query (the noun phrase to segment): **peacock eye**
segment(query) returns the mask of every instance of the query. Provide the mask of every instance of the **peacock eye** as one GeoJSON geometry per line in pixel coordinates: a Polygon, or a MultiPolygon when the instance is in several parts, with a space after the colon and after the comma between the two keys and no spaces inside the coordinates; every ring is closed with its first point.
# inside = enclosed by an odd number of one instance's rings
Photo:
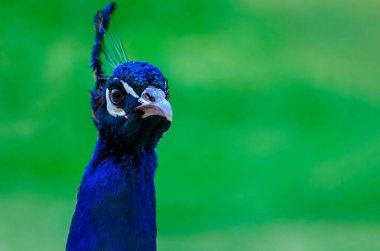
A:
{"type": "Polygon", "coordinates": [[[109,97],[111,101],[114,105],[119,105],[124,101],[125,97],[125,93],[116,87],[110,90],[109,97]]]}

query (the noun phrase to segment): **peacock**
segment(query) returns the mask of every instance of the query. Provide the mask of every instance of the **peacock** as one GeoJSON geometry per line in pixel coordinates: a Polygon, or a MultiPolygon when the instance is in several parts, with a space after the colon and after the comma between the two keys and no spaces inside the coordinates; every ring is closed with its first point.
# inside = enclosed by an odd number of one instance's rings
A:
{"type": "Polygon", "coordinates": [[[96,32],[95,41],[92,52],[91,65],[96,83],[94,88],[91,92],[91,101],[93,121],[98,131],[98,138],[93,155],[85,170],[78,192],[76,207],[72,219],[65,250],[71,251],[76,250],[106,250],[151,251],[156,250],[156,208],[154,176],[157,165],[157,155],[155,149],[162,135],[170,128],[172,120],[172,109],[169,100],[168,81],[158,68],[146,62],[127,61],[121,45],[115,37],[108,33],[108,29],[111,17],[116,7],[116,3],[110,3],[102,10],[96,13],[94,23],[96,32]],[[109,44],[105,42],[107,36],[111,37],[109,44]]]}

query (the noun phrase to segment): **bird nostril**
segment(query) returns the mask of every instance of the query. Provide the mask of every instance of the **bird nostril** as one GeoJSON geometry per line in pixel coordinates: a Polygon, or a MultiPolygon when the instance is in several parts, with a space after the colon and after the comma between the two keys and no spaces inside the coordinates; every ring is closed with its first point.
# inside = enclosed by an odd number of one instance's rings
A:
{"type": "Polygon", "coordinates": [[[143,97],[144,99],[150,101],[151,102],[155,102],[155,98],[151,95],[147,93],[145,93],[143,97]]]}

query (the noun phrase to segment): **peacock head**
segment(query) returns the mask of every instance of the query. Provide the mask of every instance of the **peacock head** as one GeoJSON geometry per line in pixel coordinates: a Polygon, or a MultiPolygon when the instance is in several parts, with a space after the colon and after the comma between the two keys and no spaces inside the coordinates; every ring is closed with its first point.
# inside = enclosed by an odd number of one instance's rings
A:
{"type": "Polygon", "coordinates": [[[94,121],[101,137],[111,144],[117,147],[137,148],[141,149],[146,148],[154,148],[162,136],[170,127],[172,119],[172,110],[169,99],[168,81],[157,67],[145,62],[127,62],[116,67],[113,73],[107,80],[102,88],[95,88],[92,92],[92,104],[94,121]]]}
{"type": "Polygon", "coordinates": [[[138,150],[142,150],[145,148],[154,148],[163,134],[170,128],[172,117],[172,110],[169,101],[169,97],[168,82],[159,69],[151,64],[144,62],[136,62],[128,61],[119,39],[113,33],[108,30],[112,14],[116,8],[116,4],[112,2],[106,6],[103,10],[97,12],[94,19],[94,25],[96,33],[94,46],[92,52],[92,60],[91,64],[96,82],[95,88],[91,92],[91,101],[94,121],[99,133],[100,137],[113,146],[138,150]]]}

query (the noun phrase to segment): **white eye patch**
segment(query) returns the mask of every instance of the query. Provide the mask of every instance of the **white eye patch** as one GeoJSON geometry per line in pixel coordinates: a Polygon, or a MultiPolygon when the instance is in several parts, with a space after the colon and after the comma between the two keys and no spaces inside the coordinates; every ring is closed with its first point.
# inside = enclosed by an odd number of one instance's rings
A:
{"type": "Polygon", "coordinates": [[[109,97],[109,90],[107,87],[106,92],[106,94],[107,110],[110,115],[115,117],[120,116],[125,116],[126,114],[124,110],[115,106],[111,101],[109,97]]]}
{"type": "Polygon", "coordinates": [[[131,87],[125,82],[121,80],[120,80],[123,85],[124,88],[126,92],[136,98],[140,98],[139,97],[133,89],[132,87],[131,87]]]}
{"type": "MultiPolygon", "coordinates": [[[[110,115],[116,117],[121,116],[125,116],[126,114],[126,112],[122,109],[114,105],[111,101],[109,97],[109,90],[108,87],[106,90],[106,94],[107,110],[110,115]]],[[[120,81],[127,94],[129,94],[134,97],[138,99],[140,98],[136,93],[131,86],[130,86],[125,82],[121,80],[120,81]]],[[[118,78],[114,78],[114,80],[119,80],[118,78]]]]}

